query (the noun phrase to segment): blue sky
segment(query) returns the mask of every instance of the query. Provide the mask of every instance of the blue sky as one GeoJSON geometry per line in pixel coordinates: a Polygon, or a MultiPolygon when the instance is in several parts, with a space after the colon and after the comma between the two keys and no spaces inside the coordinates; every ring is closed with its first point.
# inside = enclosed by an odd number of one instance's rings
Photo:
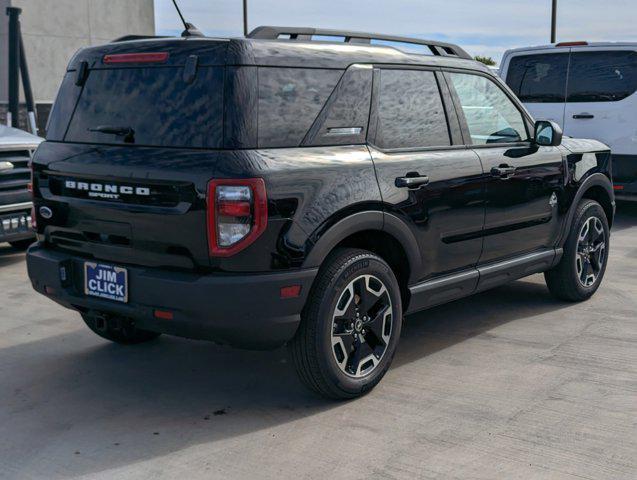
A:
{"type": "MultiPolygon", "coordinates": [[[[461,44],[471,54],[493,56],[497,61],[507,48],[549,43],[550,35],[550,0],[308,0],[248,0],[250,29],[260,25],[278,25],[305,26],[378,32],[443,40],[461,44]]],[[[575,40],[604,41],[637,40],[637,0],[558,0],[558,41],[575,40]]],[[[214,36],[237,36],[242,34],[242,0],[178,0],[187,19],[207,34],[214,36]]],[[[182,30],[171,0],[155,0],[157,34],[177,34],[182,30]]]]}

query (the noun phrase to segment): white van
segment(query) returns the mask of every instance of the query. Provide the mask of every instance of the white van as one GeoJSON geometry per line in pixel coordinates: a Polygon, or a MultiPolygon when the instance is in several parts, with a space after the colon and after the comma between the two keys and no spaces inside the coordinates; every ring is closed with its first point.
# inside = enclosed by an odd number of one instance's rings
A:
{"type": "Polygon", "coordinates": [[[581,138],[594,138],[612,147],[613,175],[617,197],[637,199],[637,43],[609,43],[567,42],[553,45],[513,49],[506,52],[501,62],[500,75],[536,119],[546,119],[555,121],[561,125],[566,135],[581,138]]]}

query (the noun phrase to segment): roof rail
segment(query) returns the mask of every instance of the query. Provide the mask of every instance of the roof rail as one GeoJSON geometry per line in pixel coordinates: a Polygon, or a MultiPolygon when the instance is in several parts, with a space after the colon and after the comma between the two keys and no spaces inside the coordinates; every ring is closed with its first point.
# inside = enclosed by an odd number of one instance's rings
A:
{"type": "Polygon", "coordinates": [[[433,55],[444,56],[453,56],[465,59],[473,59],[467,52],[457,45],[433,40],[425,40],[416,38],[361,32],[335,30],[300,27],[261,26],[256,28],[248,34],[248,38],[255,39],[266,39],[275,40],[284,35],[289,35],[290,40],[311,41],[313,36],[327,36],[344,37],[344,43],[370,44],[372,40],[379,40],[391,42],[410,44],[423,45],[429,48],[433,55]]]}

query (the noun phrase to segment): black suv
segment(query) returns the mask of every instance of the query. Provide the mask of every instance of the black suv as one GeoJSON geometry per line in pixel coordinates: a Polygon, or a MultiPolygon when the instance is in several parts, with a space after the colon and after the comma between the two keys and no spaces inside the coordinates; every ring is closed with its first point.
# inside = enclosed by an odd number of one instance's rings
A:
{"type": "Polygon", "coordinates": [[[534,121],[504,83],[457,46],[430,41],[353,32],[260,26],[246,38],[154,38],[123,41],[82,50],[71,60],[51,116],[47,141],[40,146],[32,162],[38,241],[28,252],[28,270],[34,289],[63,305],[78,311],[95,334],[126,345],[147,341],[165,333],[252,348],[273,348],[287,343],[303,383],[325,396],[350,399],[377,385],[389,367],[400,337],[403,315],[475,293],[538,272],[544,272],[550,291],[562,299],[577,301],[590,297],[601,284],[608,256],[609,229],[615,212],[608,147],[596,141],[563,139],[558,126],[534,121]],[[406,52],[397,46],[408,44],[419,52],[406,52]]]}

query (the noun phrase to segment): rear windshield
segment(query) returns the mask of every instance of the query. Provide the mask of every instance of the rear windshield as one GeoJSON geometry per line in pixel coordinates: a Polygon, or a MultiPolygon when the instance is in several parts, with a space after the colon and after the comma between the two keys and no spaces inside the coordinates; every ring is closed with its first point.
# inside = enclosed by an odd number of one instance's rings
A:
{"type": "Polygon", "coordinates": [[[223,67],[200,67],[193,81],[189,82],[183,78],[183,68],[169,67],[150,67],[146,68],[123,68],[92,70],[86,81],[66,133],[65,141],[73,142],[99,143],[202,148],[221,148],[223,140],[223,67]],[[123,132],[132,132],[131,136],[123,132]]]}
{"type": "Polygon", "coordinates": [[[521,101],[528,103],[564,103],[566,94],[567,73],[569,58],[569,53],[556,53],[552,54],[523,55],[513,57],[510,61],[505,81],[521,101]]]}

